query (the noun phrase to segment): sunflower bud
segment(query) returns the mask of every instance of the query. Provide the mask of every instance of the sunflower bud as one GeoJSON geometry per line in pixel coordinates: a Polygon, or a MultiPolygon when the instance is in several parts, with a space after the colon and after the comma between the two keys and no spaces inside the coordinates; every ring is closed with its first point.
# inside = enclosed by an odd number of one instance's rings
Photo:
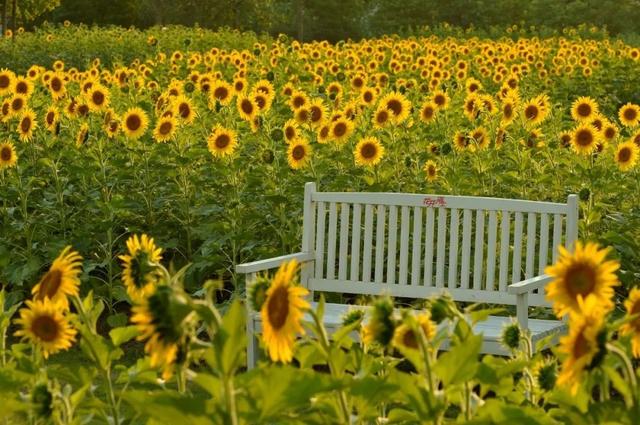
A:
{"type": "Polygon", "coordinates": [[[448,295],[444,295],[438,298],[429,300],[427,307],[430,310],[431,318],[436,324],[438,324],[445,320],[453,317],[456,309],[455,305],[451,299],[448,295]]]}
{"type": "Polygon", "coordinates": [[[283,140],[284,134],[281,128],[274,128],[270,133],[270,137],[272,140],[278,142],[283,140]]]}
{"type": "Polygon", "coordinates": [[[33,403],[34,409],[37,415],[43,417],[47,418],[51,416],[53,410],[52,406],[53,402],[53,397],[46,384],[39,384],[34,387],[31,396],[31,402],[33,403]]]}
{"type": "Polygon", "coordinates": [[[363,310],[357,309],[356,309],[348,311],[343,317],[342,320],[342,326],[346,327],[351,325],[357,322],[359,322],[363,319],[365,314],[363,310]]]}
{"type": "Polygon", "coordinates": [[[518,324],[519,323],[511,323],[503,329],[501,337],[502,344],[509,348],[509,349],[513,351],[517,350],[520,346],[521,339],[522,337],[522,333],[518,324]]]}
{"type": "Polygon", "coordinates": [[[579,191],[579,199],[584,202],[587,202],[590,198],[590,189],[585,187],[579,191]]]}
{"type": "Polygon", "coordinates": [[[274,81],[275,77],[274,72],[272,71],[268,71],[266,75],[266,79],[269,81],[274,81]]]}
{"type": "Polygon", "coordinates": [[[445,143],[441,148],[442,155],[447,155],[451,153],[452,149],[452,147],[450,143],[445,143]]]}
{"type": "Polygon", "coordinates": [[[261,52],[262,51],[258,48],[254,49],[253,52],[254,56],[260,56],[261,52]]]}
{"type": "Polygon", "coordinates": [[[253,311],[261,311],[263,305],[267,297],[266,296],[267,291],[270,285],[270,279],[265,276],[259,276],[248,288],[248,299],[250,304],[253,311]]]}
{"type": "Polygon", "coordinates": [[[323,94],[327,91],[326,90],[324,86],[319,86],[318,88],[318,92],[319,94],[323,94]]]}
{"type": "Polygon", "coordinates": [[[386,348],[391,343],[394,335],[396,324],[393,315],[394,308],[392,299],[386,296],[375,301],[372,307],[371,314],[371,318],[363,330],[363,342],[369,344],[373,342],[377,342],[386,348]]]}
{"type": "Polygon", "coordinates": [[[274,160],[274,154],[272,150],[264,150],[262,154],[262,159],[265,164],[272,164],[274,160]]]}
{"type": "Polygon", "coordinates": [[[188,93],[192,93],[195,89],[195,85],[191,82],[189,80],[184,86],[185,91],[188,93]]]}
{"type": "Polygon", "coordinates": [[[538,386],[544,391],[548,391],[552,390],[555,386],[557,378],[557,366],[555,361],[547,361],[540,365],[537,371],[536,378],[538,386]]]}
{"type": "Polygon", "coordinates": [[[346,79],[346,75],[342,72],[339,72],[336,76],[337,80],[340,81],[344,81],[346,79]]]}

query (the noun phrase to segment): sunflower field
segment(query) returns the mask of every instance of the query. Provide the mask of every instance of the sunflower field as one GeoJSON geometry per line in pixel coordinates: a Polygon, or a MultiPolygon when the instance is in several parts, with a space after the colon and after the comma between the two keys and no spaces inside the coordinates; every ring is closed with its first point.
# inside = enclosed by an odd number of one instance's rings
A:
{"type": "Polygon", "coordinates": [[[309,42],[236,31],[169,26],[148,29],[92,28],[64,23],[0,37],[0,423],[67,424],[424,423],[635,424],[640,416],[640,288],[640,109],[640,44],[590,27],[569,28],[554,36],[512,25],[491,37],[447,25],[421,29],[411,36],[392,35],[357,41],[309,42]],[[369,308],[352,310],[337,333],[329,336],[322,322],[324,296],[316,293],[317,308],[310,308],[306,289],[297,284],[298,264],[289,263],[249,286],[233,271],[239,263],[299,251],[304,183],[311,181],[324,191],[400,192],[482,196],[561,202],[574,193],[580,197],[580,243],[545,271],[554,278],[546,291],[554,312],[531,312],[567,318],[569,330],[557,347],[538,352],[516,323],[503,329],[503,342],[511,356],[479,356],[483,336],[473,334],[473,325],[496,311],[489,305],[458,305],[446,296],[407,305],[387,297],[348,300],[369,308]],[[257,368],[246,370],[246,301],[264,317],[263,358],[257,368]]]}

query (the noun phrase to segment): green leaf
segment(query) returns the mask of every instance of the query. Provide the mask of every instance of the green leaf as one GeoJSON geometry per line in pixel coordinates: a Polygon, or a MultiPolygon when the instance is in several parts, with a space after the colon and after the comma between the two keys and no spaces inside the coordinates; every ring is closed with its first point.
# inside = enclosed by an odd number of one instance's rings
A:
{"type": "Polygon", "coordinates": [[[158,421],[165,424],[171,423],[178,424],[211,425],[222,423],[211,415],[206,409],[208,396],[203,394],[197,395],[181,395],[174,392],[168,392],[164,391],[160,392],[130,390],[122,394],[123,399],[130,405],[133,410],[144,416],[158,421]]]}
{"type": "Polygon", "coordinates": [[[632,393],[628,383],[624,380],[620,374],[612,367],[607,365],[603,365],[602,369],[609,378],[615,389],[623,396],[626,406],[630,408],[633,403],[632,393]]]}
{"type": "Polygon", "coordinates": [[[246,315],[246,311],[241,302],[236,298],[231,305],[224,317],[220,328],[213,338],[213,347],[206,351],[210,354],[205,356],[211,367],[218,372],[228,375],[232,375],[244,362],[246,351],[246,334],[245,329],[246,315]]]}
{"type": "Polygon", "coordinates": [[[130,326],[126,327],[123,327],[112,329],[109,333],[111,340],[116,348],[124,343],[129,341],[139,335],[139,332],[137,326],[130,326]]]}
{"type": "Polygon", "coordinates": [[[128,321],[128,318],[126,314],[122,313],[118,313],[113,315],[108,316],[106,320],[108,324],[111,328],[118,328],[126,325],[128,321]]]}
{"type": "Polygon", "coordinates": [[[436,373],[443,381],[444,385],[454,385],[463,383],[473,378],[478,366],[478,356],[482,343],[483,335],[471,335],[461,343],[452,347],[450,351],[441,355],[435,365],[434,369],[436,373]]]}

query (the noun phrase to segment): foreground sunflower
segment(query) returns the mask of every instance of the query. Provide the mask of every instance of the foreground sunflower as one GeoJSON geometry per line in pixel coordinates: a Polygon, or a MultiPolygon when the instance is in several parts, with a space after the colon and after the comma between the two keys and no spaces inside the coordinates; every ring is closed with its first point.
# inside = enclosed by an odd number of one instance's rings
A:
{"type": "Polygon", "coordinates": [[[32,289],[34,300],[39,301],[49,300],[54,304],[63,309],[68,309],[69,305],[68,300],[68,296],[77,296],[79,292],[81,265],[82,258],[79,253],[73,250],[71,246],[66,246],[53,262],[49,269],[32,289]]]}
{"type": "Polygon", "coordinates": [[[45,358],[62,350],[66,350],[70,348],[74,340],[77,332],[71,325],[57,305],[48,299],[41,301],[26,301],[26,308],[22,308],[19,313],[20,317],[14,321],[21,328],[14,334],[28,340],[42,350],[42,353],[45,358]]]}
{"type": "MultiPolygon", "coordinates": [[[[418,350],[419,348],[418,336],[414,331],[410,323],[409,324],[406,319],[402,324],[395,328],[393,339],[393,345],[400,350],[418,350]]],[[[428,312],[419,315],[415,318],[417,324],[422,330],[427,341],[430,341],[436,335],[436,326],[432,321],[428,312]]]]}
{"type": "Polygon", "coordinates": [[[224,157],[230,155],[235,151],[237,144],[237,137],[235,131],[227,129],[217,124],[212,133],[208,138],[208,149],[214,157],[224,157]]]}
{"type": "Polygon", "coordinates": [[[293,356],[293,347],[296,335],[305,333],[301,323],[304,311],[309,309],[310,305],[303,298],[309,293],[306,289],[295,284],[294,280],[298,264],[296,260],[281,265],[270,285],[260,312],[263,324],[263,339],[272,360],[287,363],[291,361],[293,356]]]}
{"type": "Polygon", "coordinates": [[[546,287],[546,297],[553,305],[553,309],[557,316],[561,317],[570,312],[580,312],[580,302],[588,297],[596,298],[602,309],[607,311],[614,307],[612,299],[614,292],[614,287],[619,284],[615,271],[619,268],[619,263],[614,260],[605,260],[611,248],[600,249],[598,244],[589,241],[585,246],[578,240],[573,254],[562,246],[558,247],[560,254],[555,264],[547,267],[544,272],[554,279],[546,287]]]}
{"type": "Polygon", "coordinates": [[[136,140],[143,136],[149,124],[149,120],[146,113],[141,108],[132,108],[127,111],[122,118],[122,130],[129,139],[136,140]]]}
{"type": "Polygon", "coordinates": [[[620,170],[624,172],[628,171],[634,168],[637,162],[640,148],[632,141],[629,141],[619,144],[616,150],[614,159],[620,170]]]}
{"type": "Polygon", "coordinates": [[[17,163],[18,157],[13,143],[9,142],[0,143],[0,170],[2,169],[14,167],[17,163]]]}
{"type": "MultiPolygon", "coordinates": [[[[640,356],[640,317],[636,317],[635,319],[627,322],[619,328],[622,335],[631,335],[632,353],[634,357],[639,358],[640,356]]],[[[634,316],[640,314],[640,289],[636,287],[631,290],[626,301],[624,303],[628,316],[634,316]]]]}
{"type": "Polygon", "coordinates": [[[586,301],[580,300],[579,312],[574,311],[570,315],[569,334],[560,339],[559,352],[567,354],[557,379],[558,385],[568,387],[571,393],[575,395],[582,381],[582,376],[585,370],[591,368],[600,351],[599,336],[603,326],[604,316],[603,312],[596,297],[590,296],[586,301]]]}
{"type": "Polygon", "coordinates": [[[379,163],[384,155],[384,148],[376,137],[366,137],[359,141],[354,151],[355,161],[356,165],[361,166],[374,166],[379,163]]]}
{"type": "Polygon", "coordinates": [[[636,127],[640,122],[640,108],[638,105],[627,103],[620,108],[618,112],[618,116],[620,121],[624,126],[629,127],[636,127]]]}
{"type": "Polygon", "coordinates": [[[128,294],[133,301],[137,302],[153,293],[160,279],[160,273],[157,265],[161,260],[162,249],[156,246],[153,239],[144,234],[142,236],[132,235],[126,242],[128,254],[118,256],[123,263],[123,267],[122,280],[125,285],[128,294]]]}
{"type": "Polygon", "coordinates": [[[596,128],[591,125],[584,124],[577,127],[572,133],[572,137],[571,142],[573,150],[577,153],[583,155],[589,155],[596,149],[598,142],[597,138],[598,132],[596,128]]]}

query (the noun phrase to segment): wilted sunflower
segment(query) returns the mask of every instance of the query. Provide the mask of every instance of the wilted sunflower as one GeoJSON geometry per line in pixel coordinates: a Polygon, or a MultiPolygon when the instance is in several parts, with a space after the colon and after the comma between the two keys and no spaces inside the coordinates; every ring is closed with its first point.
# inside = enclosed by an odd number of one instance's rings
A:
{"type": "Polygon", "coordinates": [[[579,154],[588,155],[592,153],[596,149],[598,141],[597,139],[598,131],[593,126],[586,124],[582,124],[573,130],[571,143],[574,151],[579,154]]]}
{"type": "Polygon", "coordinates": [[[379,163],[384,155],[384,148],[376,137],[366,137],[359,141],[354,151],[355,163],[359,166],[373,166],[379,163]]]}
{"type": "Polygon", "coordinates": [[[154,289],[148,297],[143,297],[132,309],[131,321],[138,329],[140,334],[136,339],[140,341],[145,341],[145,351],[150,357],[151,367],[158,367],[162,369],[162,377],[166,380],[172,376],[180,347],[184,341],[184,324],[190,312],[185,308],[174,308],[174,304],[184,302],[181,298],[176,295],[171,287],[166,285],[160,285],[154,289]]]}
{"type": "Polygon", "coordinates": [[[240,116],[243,119],[250,122],[257,115],[258,111],[258,107],[253,100],[249,97],[243,95],[239,95],[237,99],[237,109],[240,116]]]}
{"type": "MultiPolygon", "coordinates": [[[[402,324],[395,328],[393,339],[393,345],[401,351],[408,350],[416,350],[420,349],[418,337],[413,329],[411,324],[405,319],[402,324]]],[[[436,335],[436,326],[431,320],[429,312],[419,314],[415,319],[417,324],[422,330],[428,343],[436,335]]]]}
{"type": "Polygon", "coordinates": [[[176,119],[172,116],[160,118],[157,122],[153,132],[153,137],[156,142],[165,142],[171,140],[175,137],[177,127],[177,123],[176,119]]]}
{"type": "Polygon", "coordinates": [[[604,313],[600,307],[597,298],[590,296],[586,301],[580,300],[579,310],[571,312],[569,324],[569,334],[560,338],[559,352],[567,354],[557,379],[558,385],[568,387],[572,394],[576,394],[582,379],[585,369],[589,368],[600,351],[599,335],[602,329],[604,318],[604,313]]]}
{"type": "Polygon", "coordinates": [[[597,114],[599,110],[598,105],[594,100],[589,97],[582,96],[575,100],[571,108],[571,115],[574,120],[583,122],[585,121],[589,121],[597,114]]]}
{"type": "MultiPolygon", "coordinates": [[[[632,351],[634,357],[639,358],[640,356],[640,316],[620,326],[620,331],[622,335],[631,335],[632,351]]],[[[640,289],[636,287],[631,289],[627,299],[624,303],[628,316],[632,316],[640,314],[640,289]]]]}
{"type": "Polygon", "coordinates": [[[14,334],[28,340],[42,350],[42,353],[45,358],[60,351],[69,349],[74,341],[77,331],[72,326],[57,305],[48,299],[40,301],[26,300],[26,307],[19,310],[20,317],[14,321],[21,328],[14,334]]]}
{"type": "Polygon", "coordinates": [[[379,105],[389,111],[391,115],[390,119],[393,123],[398,124],[403,123],[410,114],[411,106],[410,102],[403,94],[396,92],[392,92],[383,97],[380,101],[379,105]]]}
{"type": "Polygon", "coordinates": [[[618,116],[620,121],[624,126],[629,127],[636,127],[640,122],[640,108],[638,105],[627,103],[620,108],[618,112],[618,116]]]}
{"type": "Polygon", "coordinates": [[[296,335],[304,333],[304,329],[300,324],[304,311],[311,307],[304,299],[309,292],[304,288],[294,283],[298,263],[294,260],[280,266],[267,292],[265,301],[260,312],[263,325],[263,339],[272,360],[287,363],[291,361],[293,356],[293,347],[296,335]]]}
{"type": "Polygon", "coordinates": [[[306,139],[302,138],[297,138],[289,144],[287,151],[287,159],[289,166],[293,169],[300,169],[305,167],[309,163],[312,151],[310,146],[306,139]]]}
{"type": "Polygon", "coordinates": [[[136,140],[143,136],[147,129],[149,122],[147,115],[141,108],[134,107],[128,110],[124,115],[122,119],[122,128],[125,134],[129,139],[136,140]]]}
{"type": "Polygon", "coordinates": [[[161,276],[158,265],[162,258],[161,254],[162,250],[156,246],[153,239],[144,234],[140,237],[137,235],[132,235],[126,242],[128,254],[118,256],[123,263],[122,281],[125,285],[128,294],[134,302],[139,302],[146,297],[153,293],[159,281],[161,276]]]}
{"type": "Polygon", "coordinates": [[[628,141],[618,145],[615,154],[615,161],[621,171],[628,171],[632,169],[636,165],[638,158],[640,148],[632,141],[628,141]]]}
{"type": "Polygon", "coordinates": [[[216,157],[224,157],[230,155],[234,152],[237,145],[237,139],[236,132],[232,130],[224,128],[218,124],[213,130],[212,133],[208,138],[208,148],[212,155],[216,157]]]}
{"type": "Polygon", "coordinates": [[[588,242],[585,246],[578,240],[573,254],[562,246],[558,247],[560,255],[554,265],[546,267],[545,272],[554,279],[546,286],[546,298],[553,303],[553,309],[557,316],[561,317],[572,311],[579,312],[579,300],[593,297],[597,299],[602,309],[607,311],[613,308],[614,287],[619,284],[615,271],[619,268],[619,262],[605,259],[611,248],[600,249],[597,243],[588,242]]]}
{"type": "Polygon", "coordinates": [[[14,167],[17,163],[18,157],[14,145],[10,141],[6,142],[0,143],[0,169],[4,169],[14,167]]]}
{"type": "Polygon", "coordinates": [[[426,179],[427,181],[432,182],[436,180],[438,176],[438,167],[436,162],[432,160],[427,160],[423,168],[424,171],[426,175],[426,179]]]}
{"type": "Polygon", "coordinates": [[[331,124],[330,135],[331,140],[338,144],[341,144],[347,141],[354,129],[354,125],[352,121],[348,119],[344,118],[340,118],[331,124]]]}
{"type": "Polygon", "coordinates": [[[469,132],[468,136],[475,141],[477,146],[479,150],[483,150],[487,148],[490,142],[487,130],[483,127],[478,127],[469,132]]]}
{"type": "Polygon", "coordinates": [[[85,144],[88,139],[89,133],[89,126],[87,123],[83,123],[80,127],[76,135],[76,147],[79,147],[85,144]]]}
{"type": "Polygon", "coordinates": [[[81,262],[82,258],[78,252],[72,250],[72,246],[67,246],[63,250],[53,262],[49,269],[32,289],[34,300],[39,301],[48,299],[61,308],[68,309],[69,305],[67,297],[78,295],[80,282],[79,275],[81,272],[81,262]]]}

